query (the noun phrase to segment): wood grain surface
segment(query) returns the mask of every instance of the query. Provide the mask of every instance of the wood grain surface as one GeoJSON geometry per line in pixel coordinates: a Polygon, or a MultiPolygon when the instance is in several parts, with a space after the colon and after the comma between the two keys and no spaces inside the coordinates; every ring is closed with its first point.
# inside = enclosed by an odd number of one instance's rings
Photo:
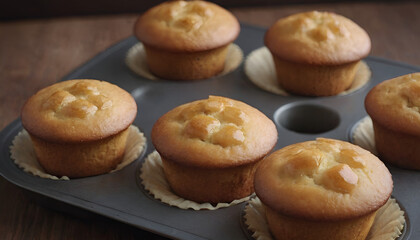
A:
{"type": "MultiPolygon", "coordinates": [[[[19,116],[20,110],[26,99],[40,89],[55,82],[105,49],[123,39],[131,36],[134,22],[138,15],[116,15],[62,18],[0,22],[0,129],[2,129],[19,116]]],[[[358,2],[356,3],[341,3],[301,5],[289,5],[270,7],[239,8],[231,9],[241,22],[264,27],[270,26],[276,19],[293,13],[310,10],[326,10],[335,12],[351,18],[368,32],[372,40],[372,50],[371,55],[420,66],[420,3],[414,2],[358,2]]],[[[162,237],[98,216],[63,213],[53,210],[37,202],[23,190],[0,177],[0,239],[162,239],[162,237]]]]}

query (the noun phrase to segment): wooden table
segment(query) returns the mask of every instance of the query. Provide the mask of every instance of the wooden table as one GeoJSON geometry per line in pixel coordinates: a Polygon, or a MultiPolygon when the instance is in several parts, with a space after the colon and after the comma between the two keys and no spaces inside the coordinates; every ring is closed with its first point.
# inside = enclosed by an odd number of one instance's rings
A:
{"type": "MultiPolygon", "coordinates": [[[[0,130],[19,116],[20,110],[26,99],[38,90],[59,80],[68,73],[111,45],[131,35],[136,15],[102,16],[80,17],[0,22],[0,130]]],[[[266,27],[270,26],[276,19],[293,13],[315,9],[333,11],[353,19],[369,33],[372,40],[372,50],[371,55],[420,66],[420,3],[412,2],[392,3],[370,2],[368,3],[347,3],[299,5],[291,5],[257,8],[241,8],[231,9],[241,22],[266,27]]],[[[83,217],[65,214],[43,207],[32,201],[23,190],[0,177],[0,238],[5,239],[133,239],[137,238],[158,239],[162,237],[101,217],[83,217]]]]}

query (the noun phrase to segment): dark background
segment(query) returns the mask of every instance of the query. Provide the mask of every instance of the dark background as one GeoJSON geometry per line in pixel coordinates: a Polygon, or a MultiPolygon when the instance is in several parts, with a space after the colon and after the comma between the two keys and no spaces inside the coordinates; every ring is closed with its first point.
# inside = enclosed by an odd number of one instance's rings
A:
{"type": "MultiPolygon", "coordinates": [[[[162,0],[77,0],[0,0],[0,20],[12,20],[26,18],[43,18],[67,16],[97,15],[123,13],[140,13],[153,6],[164,1],[162,0]]],[[[258,6],[267,6],[291,4],[320,3],[345,2],[375,2],[358,0],[350,1],[328,0],[241,0],[215,0],[214,2],[226,8],[258,6]]],[[[402,2],[397,0],[383,0],[380,2],[402,2]]]]}

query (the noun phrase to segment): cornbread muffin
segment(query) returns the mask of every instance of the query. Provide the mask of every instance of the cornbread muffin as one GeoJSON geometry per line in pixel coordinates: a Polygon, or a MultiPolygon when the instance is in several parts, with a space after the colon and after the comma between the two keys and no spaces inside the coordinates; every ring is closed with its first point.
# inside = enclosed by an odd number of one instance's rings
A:
{"type": "Polygon", "coordinates": [[[369,152],[355,145],[338,140],[319,138],[315,141],[310,141],[294,144],[281,149],[271,154],[262,161],[256,172],[255,179],[255,192],[265,207],[267,221],[270,230],[276,239],[303,239],[360,240],[365,239],[373,222],[377,210],[385,204],[390,197],[393,187],[393,183],[390,172],[380,160],[369,152]]]}
{"type": "Polygon", "coordinates": [[[253,184],[254,173],[258,163],[274,146],[277,140],[277,131],[274,123],[258,110],[242,102],[223,97],[211,96],[209,98],[188,103],[177,107],[162,116],[153,126],[151,135],[153,144],[162,159],[165,176],[174,192],[178,195],[186,199],[201,203],[206,202],[213,203],[228,202],[248,196],[254,191],[253,184]]]}
{"type": "Polygon", "coordinates": [[[144,44],[147,62],[149,68],[152,73],[161,78],[177,80],[194,80],[208,78],[213,76],[219,73],[223,70],[228,47],[238,36],[240,29],[239,22],[231,13],[217,5],[210,2],[202,1],[168,1],[154,7],[145,12],[135,23],[134,32],[135,36],[144,44]]]}
{"type": "Polygon", "coordinates": [[[298,13],[285,18],[280,19],[268,29],[265,35],[264,41],[271,53],[274,61],[277,75],[277,79],[281,87],[289,92],[301,95],[316,96],[327,96],[336,95],[350,87],[354,78],[360,60],[369,54],[371,47],[371,42],[367,33],[360,27],[352,21],[342,16],[333,13],[312,11],[313,12],[298,13]]]}
{"type": "Polygon", "coordinates": [[[404,168],[420,170],[420,80],[420,73],[413,73],[388,80],[376,85],[368,94],[365,99],[365,107],[367,112],[372,119],[376,149],[381,159],[404,168]]]}
{"type": "Polygon", "coordinates": [[[39,91],[26,102],[22,110],[21,117],[23,126],[28,132],[32,141],[38,161],[47,173],[58,176],[66,176],[73,178],[96,175],[106,173],[115,168],[121,161],[123,157],[128,133],[128,128],[135,119],[137,111],[136,103],[129,93],[115,85],[103,81],[84,79],[77,79],[56,83],[39,91]]]}

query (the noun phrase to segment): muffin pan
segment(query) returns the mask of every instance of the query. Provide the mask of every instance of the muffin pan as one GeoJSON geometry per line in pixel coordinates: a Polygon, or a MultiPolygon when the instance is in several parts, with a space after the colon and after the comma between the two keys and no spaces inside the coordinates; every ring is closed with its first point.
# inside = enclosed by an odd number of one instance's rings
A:
{"type": "MultiPolygon", "coordinates": [[[[384,80],[412,72],[420,71],[420,68],[373,57],[365,59],[372,72],[372,78],[368,84],[356,91],[346,95],[314,98],[295,96],[279,96],[260,89],[249,81],[243,71],[243,66],[226,75],[193,82],[153,81],[138,76],[125,65],[125,57],[128,49],[138,42],[133,36],[118,43],[100,54],[67,76],[63,80],[77,78],[91,78],[109,81],[132,93],[138,105],[138,115],[134,122],[145,134],[148,142],[145,153],[136,161],[118,172],[92,177],[62,181],[43,179],[24,172],[16,166],[10,158],[9,148],[13,139],[22,128],[20,119],[15,120],[0,133],[0,174],[10,182],[33,193],[114,219],[170,238],[193,239],[246,239],[250,236],[244,233],[241,218],[245,203],[212,211],[206,210],[184,210],[164,204],[145,193],[139,185],[139,171],[145,156],[154,150],[150,140],[150,132],[155,121],[162,115],[178,105],[195,100],[205,98],[209,95],[219,95],[239,100],[259,109],[276,123],[279,136],[275,150],[293,143],[324,137],[350,141],[349,136],[355,124],[366,115],[363,103],[367,92],[375,85],[384,80]]],[[[416,190],[420,184],[420,172],[401,169],[388,165],[394,181],[393,197],[397,199],[401,206],[406,212],[407,224],[401,239],[420,239],[420,228],[416,227],[420,224],[420,191],[416,190]]],[[[265,29],[242,25],[241,33],[235,43],[243,50],[245,57],[253,50],[263,46],[263,37],[265,29]]]]}

